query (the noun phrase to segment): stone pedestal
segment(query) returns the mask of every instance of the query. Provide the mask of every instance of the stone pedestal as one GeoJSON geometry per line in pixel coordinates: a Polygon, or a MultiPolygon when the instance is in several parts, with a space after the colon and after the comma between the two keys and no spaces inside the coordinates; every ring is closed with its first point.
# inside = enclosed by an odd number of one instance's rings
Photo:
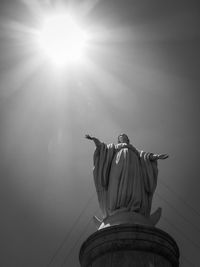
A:
{"type": "Polygon", "coordinates": [[[170,235],[163,231],[154,227],[138,225],[115,225],[99,230],[91,235],[81,246],[79,257],[81,267],[162,267],[179,267],[179,250],[176,243],[170,235]]]}

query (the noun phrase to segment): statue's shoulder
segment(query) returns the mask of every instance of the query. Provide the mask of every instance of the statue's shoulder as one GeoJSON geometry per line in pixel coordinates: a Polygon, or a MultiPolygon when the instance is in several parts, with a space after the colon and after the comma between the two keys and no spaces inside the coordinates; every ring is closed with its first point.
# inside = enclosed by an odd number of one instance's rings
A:
{"type": "Polygon", "coordinates": [[[122,148],[121,143],[115,145],[115,149],[117,150],[122,148]]]}
{"type": "Polygon", "coordinates": [[[110,149],[115,149],[115,147],[116,147],[114,143],[110,143],[112,144],[107,144],[107,148],[110,149]]]}

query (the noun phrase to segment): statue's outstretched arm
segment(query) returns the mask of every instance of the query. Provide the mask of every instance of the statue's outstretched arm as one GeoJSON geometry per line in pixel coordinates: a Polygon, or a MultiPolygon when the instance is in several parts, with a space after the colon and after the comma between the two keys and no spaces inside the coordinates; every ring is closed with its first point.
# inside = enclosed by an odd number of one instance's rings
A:
{"type": "Polygon", "coordinates": [[[91,140],[95,143],[96,147],[98,148],[101,144],[100,140],[95,137],[93,137],[88,134],[86,134],[85,137],[86,139],[91,140]]]}
{"type": "Polygon", "coordinates": [[[163,159],[161,160],[166,159],[170,156],[167,154],[153,154],[153,152],[150,156],[150,160],[154,160],[163,159]]]}

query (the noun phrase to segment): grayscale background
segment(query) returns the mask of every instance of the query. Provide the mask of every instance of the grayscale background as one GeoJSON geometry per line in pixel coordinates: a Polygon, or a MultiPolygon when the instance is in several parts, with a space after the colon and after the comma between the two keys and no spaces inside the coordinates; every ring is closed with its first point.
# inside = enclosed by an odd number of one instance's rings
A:
{"type": "Polygon", "coordinates": [[[55,267],[62,266],[79,267],[78,256],[80,245],[95,229],[92,219],[93,214],[100,216],[92,174],[94,145],[83,137],[87,133],[95,136],[106,143],[117,142],[117,135],[123,132],[127,133],[133,145],[139,149],[157,153],[168,153],[171,157],[164,161],[159,161],[159,179],[153,203],[153,211],[160,205],[163,209],[163,216],[157,226],[174,237],[178,244],[181,252],[180,267],[199,266],[200,236],[200,177],[199,142],[200,130],[199,124],[200,46],[200,12],[198,1],[130,0],[50,1],[2,0],[0,4],[0,255],[0,267],[55,267]],[[78,11],[86,27],[96,34],[96,40],[88,47],[86,65],[74,66],[59,70],[38,56],[30,33],[38,27],[42,10],[55,8],[59,4],[68,5],[78,11]]]}

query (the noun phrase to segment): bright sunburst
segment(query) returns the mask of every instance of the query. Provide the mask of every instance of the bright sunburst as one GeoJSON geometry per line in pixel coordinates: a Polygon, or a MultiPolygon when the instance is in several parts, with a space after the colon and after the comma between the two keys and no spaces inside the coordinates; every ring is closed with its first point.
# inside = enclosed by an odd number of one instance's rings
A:
{"type": "Polygon", "coordinates": [[[50,16],[45,19],[41,30],[38,37],[39,44],[43,52],[55,63],[59,65],[63,65],[72,62],[78,61],[82,59],[84,55],[85,50],[88,37],[85,31],[77,23],[71,16],[67,15],[60,14],[58,15],[50,16]]]}

